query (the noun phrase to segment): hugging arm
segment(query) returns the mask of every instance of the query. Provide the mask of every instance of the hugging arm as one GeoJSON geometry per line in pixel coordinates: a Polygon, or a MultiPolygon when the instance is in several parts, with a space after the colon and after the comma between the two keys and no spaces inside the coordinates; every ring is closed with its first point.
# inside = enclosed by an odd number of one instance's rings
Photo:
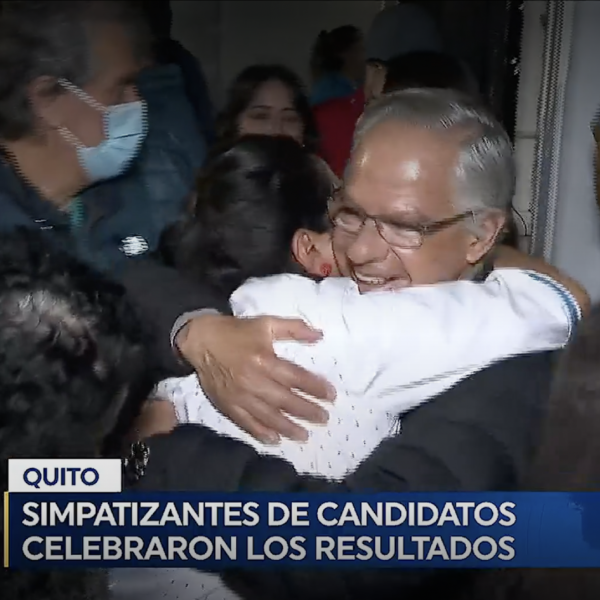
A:
{"type": "Polygon", "coordinates": [[[324,417],[324,409],[298,395],[295,390],[300,390],[313,397],[333,401],[336,392],[325,381],[291,363],[277,358],[273,350],[273,341],[280,339],[314,342],[321,336],[300,320],[271,318],[239,319],[229,316],[229,302],[209,287],[188,280],[176,271],[151,260],[130,261],[119,277],[143,320],[154,335],[154,355],[157,365],[157,379],[186,375],[196,372],[208,396],[221,411],[242,428],[261,441],[272,442],[278,440],[280,434],[291,438],[302,439],[307,435],[305,431],[286,417],[283,412],[313,422],[321,422],[324,417]]]}
{"type": "Polygon", "coordinates": [[[533,271],[546,275],[550,277],[565,287],[576,299],[583,315],[589,313],[591,303],[590,298],[586,290],[581,284],[542,259],[519,251],[513,248],[505,246],[500,246],[495,250],[494,263],[495,268],[515,268],[533,271]]]}
{"type": "MultiPolygon", "coordinates": [[[[249,446],[198,425],[188,425],[176,428],[172,433],[149,438],[150,457],[144,477],[137,482],[135,489],[144,490],[218,492],[319,492],[328,493],[442,491],[481,491],[513,489],[524,473],[537,439],[537,429],[549,388],[553,358],[551,353],[539,353],[515,358],[498,363],[461,382],[432,401],[407,414],[402,421],[402,434],[385,440],[355,471],[340,482],[298,475],[290,464],[279,458],[260,455],[249,446]]],[[[344,598],[348,600],[369,598],[422,598],[424,590],[439,584],[438,575],[407,570],[349,571],[338,572],[291,569],[272,571],[239,570],[224,575],[226,582],[247,600],[274,598],[280,600],[344,598]]]]}
{"type": "Polygon", "coordinates": [[[221,297],[209,287],[196,284],[183,277],[175,270],[149,259],[129,262],[120,274],[120,282],[126,289],[130,300],[153,335],[155,361],[162,377],[184,376],[193,373],[190,365],[178,357],[171,344],[171,335],[172,329],[178,318],[188,312],[206,309],[210,312],[229,312],[228,299],[221,297]]]}
{"type": "MultiPolygon", "coordinates": [[[[324,323],[331,322],[339,315],[338,327],[345,335],[337,336],[336,356],[349,357],[344,373],[345,386],[357,393],[378,397],[380,402],[389,402],[388,410],[395,413],[410,409],[420,402],[446,388],[468,373],[508,357],[533,352],[562,348],[567,342],[580,314],[577,302],[567,290],[548,277],[515,269],[495,270],[483,283],[459,281],[427,286],[418,286],[392,292],[346,295],[338,305],[322,303],[321,310],[331,310],[331,315],[320,314],[324,323]],[[353,353],[343,352],[351,345],[353,353]]],[[[326,328],[325,337],[335,335],[326,328]]]]}

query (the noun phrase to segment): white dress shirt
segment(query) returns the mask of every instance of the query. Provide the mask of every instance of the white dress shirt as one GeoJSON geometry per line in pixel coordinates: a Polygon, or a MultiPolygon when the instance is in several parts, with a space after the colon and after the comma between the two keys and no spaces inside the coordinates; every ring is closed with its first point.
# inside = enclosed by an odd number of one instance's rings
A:
{"type": "Polygon", "coordinates": [[[205,396],[196,376],[168,379],[159,384],[156,394],[174,403],[179,421],[183,423],[201,423],[220,433],[248,443],[262,453],[280,456],[292,463],[299,473],[316,474],[340,480],[371,453],[384,438],[398,431],[401,415],[453,386],[461,380],[495,362],[515,355],[561,348],[566,344],[581,314],[577,302],[565,288],[547,276],[515,269],[500,269],[492,272],[485,282],[459,281],[388,291],[360,294],[355,283],[348,278],[332,278],[317,282],[303,276],[287,274],[247,281],[229,299],[234,313],[238,318],[265,315],[300,318],[325,334],[319,343],[278,342],[273,346],[277,355],[323,376],[337,388],[336,402],[326,406],[330,416],[327,425],[302,424],[310,431],[306,444],[284,439],[278,447],[265,446],[244,432],[217,410],[205,396]]]}

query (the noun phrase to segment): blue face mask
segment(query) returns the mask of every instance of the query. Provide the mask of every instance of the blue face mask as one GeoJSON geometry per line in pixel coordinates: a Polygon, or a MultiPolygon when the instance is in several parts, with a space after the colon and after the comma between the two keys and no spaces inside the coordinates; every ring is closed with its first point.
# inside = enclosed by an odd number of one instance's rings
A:
{"type": "Polygon", "coordinates": [[[88,178],[90,184],[113,178],[123,173],[130,165],[140,151],[147,132],[147,112],[145,102],[138,101],[107,107],[102,105],[83,91],[65,80],[61,80],[60,84],[66,89],[74,94],[87,104],[103,113],[104,130],[105,140],[95,147],[85,147],[66,127],[60,130],[64,138],[76,147],[79,161],[88,178]]]}

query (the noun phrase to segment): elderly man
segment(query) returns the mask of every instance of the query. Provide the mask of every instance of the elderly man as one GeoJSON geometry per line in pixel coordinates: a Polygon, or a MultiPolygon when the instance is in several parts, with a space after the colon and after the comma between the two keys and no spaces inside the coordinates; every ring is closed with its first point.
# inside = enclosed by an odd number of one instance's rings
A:
{"type": "MultiPolygon", "coordinates": [[[[334,245],[342,273],[353,276],[362,291],[486,276],[480,265],[501,232],[514,188],[514,165],[511,144],[504,130],[487,112],[453,92],[413,90],[392,94],[369,107],[359,125],[343,194],[333,203],[332,214],[335,224],[334,245]]],[[[340,483],[298,475],[289,464],[271,457],[260,457],[251,448],[198,426],[185,426],[149,440],[150,456],[145,476],[136,484],[143,489],[314,491],[352,492],[361,490],[380,491],[488,490],[513,488],[521,477],[536,439],[537,424],[550,382],[552,356],[547,353],[519,357],[497,364],[469,378],[428,404],[421,406],[403,419],[401,435],[385,440],[360,467],[340,483]]],[[[239,572],[224,576],[227,583],[244,598],[393,598],[446,584],[446,575],[415,574],[404,571],[324,573],[283,572],[239,572]]]]}
{"type": "Polygon", "coordinates": [[[389,96],[366,113],[359,123],[355,134],[353,155],[348,170],[343,196],[333,209],[335,224],[334,246],[343,273],[352,274],[363,292],[379,288],[433,283],[468,277],[491,248],[502,229],[513,193],[514,169],[511,144],[503,129],[493,119],[451,93],[414,90],[389,96]]]}

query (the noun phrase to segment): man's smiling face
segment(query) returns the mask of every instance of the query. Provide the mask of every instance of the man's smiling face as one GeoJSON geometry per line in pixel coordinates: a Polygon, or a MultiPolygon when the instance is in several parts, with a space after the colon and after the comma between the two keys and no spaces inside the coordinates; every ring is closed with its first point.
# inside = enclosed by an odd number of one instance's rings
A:
{"type": "Polygon", "coordinates": [[[456,167],[464,136],[454,131],[429,129],[397,121],[389,120],[377,125],[365,135],[353,152],[339,202],[359,214],[376,218],[379,225],[372,219],[367,219],[358,233],[349,233],[338,226],[334,229],[333,246],[342,275],[354,277],[361,292],[454,280],[461,277],[469,267],[480,259],[485,250],[483,245],[460,220],[424,237],[421,247],[408,249],[390,243],[391,236],[383,237],[381,223],[392,232],[395,227],[418,227],[461,215],[454,205],[456,182],[456,167]]]}

